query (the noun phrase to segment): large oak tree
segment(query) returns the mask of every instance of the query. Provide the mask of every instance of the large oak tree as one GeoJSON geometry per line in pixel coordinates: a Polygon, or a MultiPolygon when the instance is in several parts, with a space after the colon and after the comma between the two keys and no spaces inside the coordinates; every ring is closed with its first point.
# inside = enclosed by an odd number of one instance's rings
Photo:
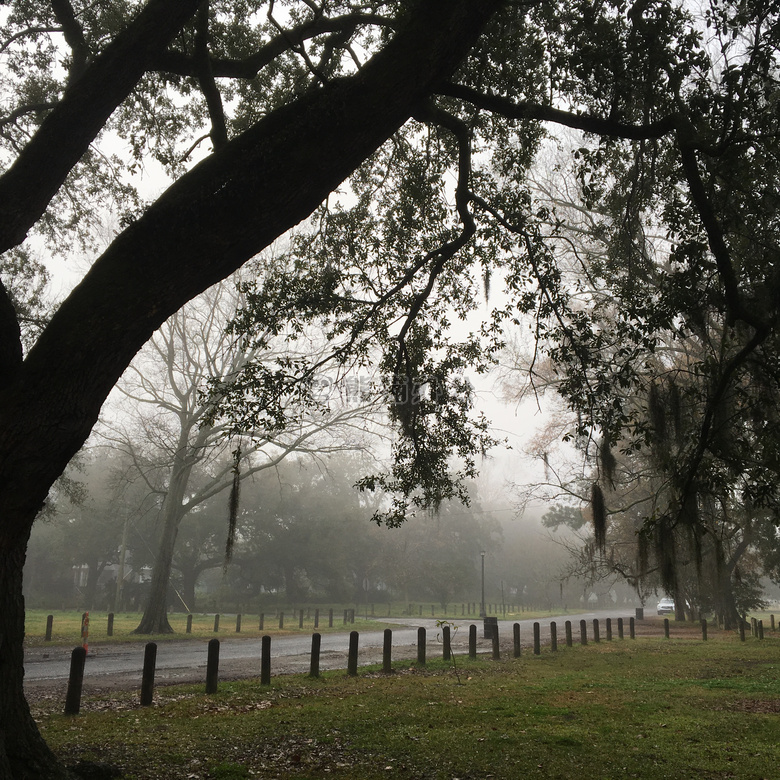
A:
{"type": "MultiPolygon", "coordinates": [[[[9,298],[3,295],[0,320],[2,420],[0,427],[0,591],[2,595],[0,661],[0,778],[54,778],[64,774],[38,733],[22,693],[24,613],[21,585],[26,544],[33,522],[51,486],[89,434],[105,398],[131,360],[155,329],[185,302],[228,274],[312,211],[347,175],[400,127],[437,86],[450,77],[500,3],[486,0],[411,3],[397,32],[357,73],[307,90],[256,121],[183,176],[115,239],[56,313],[23,360],[19,326],[9,298]]],[[[198,4],[189,0],[151,0],[100,53],[87,59],[0,181],[0,246],[9,250],[25,238],[112,113],[147,73],[162,65],[166,51],[195,14],[198,4]]],[[[63,35],[74,26],[72,8],[63,35]]],[[[82,44],[75,44],[73,65],[82,44]]]]}
{"type": "MultiPolygon", "coordinates": [[[[124,227],[42,329],[22,328],[23,300],[9,283],[0,298],[0,778],[52,778],[65,776],[35,727],[24,698],[22,570],[29,530],[54,481],[86,439],[110,390],[146,340],[174,312],[316,210],[318,229],[299,237],[284,274],[257,291],[240,331],[251,341],[253,315],[266,330],[305,327],[309,312],[320,319],[340,361],[353,351],[363,356],[372,337],[384,342],[394,421],[404,434],[396,449],[398,466],[387,480],[368,478],[363,487],[383,485],[434,505],[457,493],[447,474],[449,449],[461,456],[470,475],[483,428],[464,423],[464,403],[444,380],[470,361],[481,360],[479,339],[450,345],[445,331],[453,311],[466,316],[494,276],[505,280],[513,301],[495,314],[483,333],[489,349],[500,341],[500,325],[521,311],[556,316],[554,247],[525,180],[545,124],[558,123],[607,140],[583,157],[582,184],[595,199],[616,177],[630,184],[622,224],[635,239],[652,198],[675,246],[674,261],[695,275],[706,268],[728,324],[748,332],[744,345],[771,344],[777,317],[776,230],[776,123],[768,122],[777,96],[777,13],[772,2],[711,3],[705,19],[690,18],[685,3],[668,0],[545,2],[513,0],[267,0],[151,0],[143,6],[19,0],[2,14],[4,114],[0,122],[6,169],[0,180],[0,249],[20,263],[29,232],[50,250],[73,235],[88,242],[94,205],[113,197],[124,203],[124,227]],[[126,176],[152,153],[176,180],[153,204],[137,206],[126,176]],[[130,149],[127,157],[102,157],[94,142],[109,131],[130,149]],[[204,127],[213,151],[191,169],[187,162],[204,127]],[[422,402],[415,383],[432,376],[434,403],[422,402]],[[347,179],[351,201],[321,203],[347,179]],[[737,170],[751,170],[751,177],[733,187],[737,170]]],[[[561,331],[564,348],[580,349],[576,315],[561,331]]],[[[616,441],[619,419],[594,416],[591,422],[616,441]]],[[[627,274],[638,266],[628,250],[624,256],[627,274]]],[[[241,414],[219,410],[241,427],[241,414]]],[[[705,461],[695,451],[691,474],[705,461]]]]}

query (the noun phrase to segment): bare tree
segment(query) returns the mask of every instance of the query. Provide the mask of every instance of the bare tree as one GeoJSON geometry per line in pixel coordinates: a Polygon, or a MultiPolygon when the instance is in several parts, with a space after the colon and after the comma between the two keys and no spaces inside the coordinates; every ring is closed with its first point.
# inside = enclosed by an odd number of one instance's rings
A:
{"type": "Polygon", "coordinates": [[[275,427],[265,431],[255,430],[233,437],[227,422],[210,422],[209,415],[214,403],[209,381],[214,379],[222,386],[228,385],[250,363],[274,364],[290,355],[283,345],[279,351],[246,349],[244,341],[229,334],[225,329],[241,298],[232,282],[218,284],[178,312],[157,331],[117,386],[122,424],[116,424],[103,434],[130,457],[136,471],[146,482],[150,493],[157,494],[160,506],[157,551],[154,559],[151,589],[136,634],[172,633],[167,616],[168,592],[178,529],[189,513],[221,493],[226,493],[225,510],[226,561],[231,551],[239,484],[264,469],[274,468],[291,455],[321,459],[335,452],[365,449],[371,429],[378,431],[371,418],[378,412],[377,397],[364,397],[347,404],[313,403],[302,389],[299,396],[285,399],[284,419],[276,418],[275,427]]]}

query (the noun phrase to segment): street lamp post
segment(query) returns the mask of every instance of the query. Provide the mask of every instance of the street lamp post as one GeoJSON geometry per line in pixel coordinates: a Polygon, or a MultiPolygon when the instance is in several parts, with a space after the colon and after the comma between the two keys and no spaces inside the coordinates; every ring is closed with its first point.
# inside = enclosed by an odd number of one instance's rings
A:
{"type": "Polygon", "coordinates": [[[485,551],[481,551],[481,606],[480,617],[486,617],[485,596],[485,551]]]}

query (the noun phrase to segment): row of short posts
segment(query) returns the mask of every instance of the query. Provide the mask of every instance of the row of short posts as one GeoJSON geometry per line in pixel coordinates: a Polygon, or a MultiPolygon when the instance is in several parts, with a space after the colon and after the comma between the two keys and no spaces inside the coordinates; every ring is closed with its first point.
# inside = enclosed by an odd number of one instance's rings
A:
{"type": "MultiPolygon", "coordinates": [[[[69,680],[65,708],[65,714],[79,714],[83,683],[86,649],[78,646],[72,653],[69,680]]],[[[152,705],[156,665],[157,645],[152,642],[145,646],[140,702],[142,706],[152,705]]],[[[219,651],[220,643],[217,638],[208,642],[206,680],[206,694],[215,694],[218,688],[219,651]]],[[[266,635],[261,639],[261,685],[271,685],[271,637],[266,635]]],[[[359,633],[353,630],[349,636],[347,675],[356,676],[358,672],[359,633]]],[[[316,632],[312,636],[310,677],[319,677],[319,664],[322,635],[316,632]]],[[[392,673],[392,630],[388,628],[383,633],[383,673],[392,673]]],[[[427,631],[421,626],[418,630],[418,665],[426,665],[427,631]]],[[[447,661],[452,659],[451,628],[445,624],[442,628],[443,659],[447,661]]],[[[492,646],[492,658],[500,661],[499,633],[497,622],[487,630],[492,646]]],[[[469,628],[468,654],[473,660],[477,655],[477,627],[472,624],[469,628]]],[[[520,625],[516,622],[513,627],[514,658],[521,656],[520,625]]],[[[536,621],[533,626],[533,652],[537,655],[541,653],[540,624],[536,621]]],[[[556,622],[551,622],[550,627],[551,650],[555,652],[558,648],[556,622]]],[[[565,621],[565,634],[567,647],[572,645],[572,621],[565,621]]],[[[582,645],[587,644],[587,623],[583,619],[580,623],[582,645]]],[[[593,620],[593,641],[599,642],[599,620],[593,620]]],[[[607,639],[612,639],[611,622],[607,619],[607,639]]],[[[619,637],[623,638],[623,623],[622,618],[618,620],[619,637]]],[[[634,638],[634,618],[631,622],[631,637],[634,638]]]]}
{"type": "MultiPolygon", "coordinates": [[[[518,605],[499,604],[485,604],[487,612],[496,612],[504,614],[511,613],[516,613],[522,610],[518,605]]],[[[480,604],[476,602],[460,603],[460,616],[476,615],[480,608],[480,604]]],[[[425,608],[424,604],[419,604],[409,603],[406,610],[407,615],[417,615],[422,616],[425,608]]],[[[456,616],[458,612],[458,605],[443,604],[443,612],[445,615],[449,613],[449,607],[452,607],[452,611],[456,616]]],[[[431,603],[430,608],[430,613],[433,618],[436,615],[437,605],[431,603]]],[[[372,604],[372,615],[374,614],[373,610],[374,606],[372,604]]]]}
{"type": "MultiPolygon", "coordinates": [[[[342,621],[344,625],[355,623],[356,610],[352,608],[344,609],[342,621]]],[[[51,641],[53,631],[54,615],[48,614],[45,632],[45,641],[51,641]]],[[[112,637],[114,633],[115,614],[112,612],[107,615],[107,636],[112,637]]],[[[304,609],[293,611],[293,620],[297,616],[299,629],[304,627],[304,609]]],[[[214,615],[213,628],[214,633],[220,632],[221,615],[218,613],[214,615]]],[[[243,615],[240,613],[236,615],[235,632],[240,633],[242,629],[243,615]]],[[[188,613],[186,621],[186,634],[192,633],[193,621],[193,615],[188,613]]],[[[317,607],[314,611],[314,629],[319,628],[321,610],[317,607]]],[[[284,628],[285,622],[285,611],[277,612],[280,630],[284,628]]],[[[334,611],[331,607],[328,611],[328,627],[332,628],[334,624],[334,611]]],[[[264,630],[265,622],[265,613],[260,613],[259,618],[258,630],[264,630]]],[[[469,615],[472,611],[472,604],[463,603],[460,612],[465,613],[467,606],[469,615]]],[[[435,617],[436,605],[431,605],[431,615],[435,617]]],[[[500,611],[507,612],[509,608],[505,606],[500,611]]],[[[419,608],[421,616],[423,608],[420,604],[419,608]]],[[[370,613],[374,615],[374,604],[370,613]]],[[[309,616],[309,610],[307,610],[306,620],[309,616]]],[[[412,605],[410,603],[409,608],[411,614],[412,605]]],[[[493,607],[502,605],[489,605],[493,607]]]]}
{"type": "MultiPolygon", "coordinates": [[[[64,714],[75,715],[79,714],[87,650],[83,647],[77,647],[72,652],[69,678],[64,714]]],[[[152,642],[145,646],[140,702],[142,706],[149,706],[153,703],[154,682],[156,667],[157,645],[152,642]]],[[[206,685],[205,690],[207,694],[215,694],[218,688],[219,653],[220,643],[217,638],[209,640],[207,652],[206,685]]],[[[261,685],[271,685],[271,637],[265,634],[261,641],[261,685]]],[[[354,677],[358,674],[359,633],[353,630],[349,636],[347,674],[354,677]]],[[[315,632],[312,637],[310,670],[309,677],[319,678],[320,668],[321,633],[315,632]]],[[[384,629],[383,642],[383,673],[392,673],[392,629],[384,629]]],[[[427,637],[426,629],[422,627],[418,629],[418,663],[424,666],[427,637]]],[[[443,626],[443,660],[450,660],[452,655],[450,626],[443,626]]],[[[476,659],[476,626],[471,625],[469,635],[469,656],[476,659]]],[[[493,643],[496,658],[497,637],[493,643]]]]}
{"type": "MultiPolygon", "coordinates": [[[[538,656],[541,652],[541,625],[536,621],[533,625],[533,653],[538,656]]],[[[553,653],[558,651],[558,627],[556,622],[550,622],[550,648],[553,653]]],[[[564,633],[566,647],[573,647],[573,630],[572,621],[566,620],[564,626],[564,633]]],[[[587,621],[583,619],[579,623],[580,633],[580,645],[588,645],[588,630],[587,621]]],[[[519,657],[521,653],[520,638],[520,624],[514,623],[514,635],[515,657],[519,657]]],[[[592,623],[592,640],[597,643],[601,640],[600,624],[598,619],[594,619],[592,623]]],[[[611,618],[607,618],[605,622],[606,641],[613,641],[613,627],[611,618]]],[[[617,631],[619,639],[624,639],[624,618],[617,618],[617,631]]],[[[635,639],[635,620],[632,616],[629,620],[629,635],[631,639],[635,639]]]]}
{"type": "MultiPolygon", "coordinates": [[[[739,627],[742,640],[749,624],[752,636],[763,638],[763,621],[751,617],[750,622],[743,616],[739,627]]],[[[488,616],[485,620],[485,638],[492,638],[492,628],[497,625],[497,618],[488,616]]],[[[355,609],[344,609],[342,623],[346,625],[355,623],[355,609]]],[[[46,624],[45,641],[51,641],[53,629],[53,615],[48,615],[46,624]]],[[[114,620],[114,613],[109,613],[107,617],[107,636],[113,636],[114,620]]],[[[240,634],[242,627],[242,614],[236,615],[235,632],[240,634]]],[[[186,634],[192,633],[193,615],[189,613],[186,624],[186,634]]],[[[218,633],[220,629],[220,614],[216,614],[214,617],[213,632],[218,633]]],[[[320,620],[320,609],[314,609],[314,629],[319,628],[320,620]]],[[[304,610],[295,610],[298,614],[298,627],[303,629],[304,621],[304,610]]],[[[284,629],[285,623],[285,612],[278,612],[278,624],[280,629],[284,629]]],[[[331,607],[328,611],[328,627],[332,628],[334,624],[334,611],[331,607]]],[[[265,622],[265,614],[261,613],[259,617],[258,630],[264,630],[265,622]]],[[[664,625],[665,638],[669,638],[669,618],[664,618],[664,625]]],[[[770,627],[772,631],[776,630],[775,614],[770,614],[770,627]]],[[[701,619],[703,637],[706,641],[706,620],[701,619]]],[[[643,619],[643,610],[637,608],[637,619],[643,619]]],[[[611,619],[607,619],[607,634],[611,632],[611,619]]],[[[598,628],[594,625],[594,641],[599,641],[596,635],[598,628]]],[[[82,618],[82,636],[84,632],[84,618],[82,618]]],[[[618,618],[618,623],[622,622],[622,618],[618,618]]]]}
{"type": "MultiPolygon", "coordinates": [[[[45,641],[52,641],[54,617],[51,613],[47,617],[45,633],[45,641]]],[[[355,624],[355,609],[344,609],[343,624],[355,624]]],[[[109,613],[107,617],[107,636],[112,637],[114,633],[114,623],[115,617],[114,613],[109,613]]],[[[193,625],[193,614],[187,614],[185,633],[191,634],[193,625]]],[[[220,629],[221,614],[214,614],[213,632],[218,633],[220,629]]],[[[242,614],[236,614],[235,632],[240,633],[242,629],[242,614]]],[[[319,628],[320,618],[320,609],[314,609],[314,629],[319,628]]],[[[331,607],[328,611],[328,627],[332,628],[334,624],[334,611],[331,607]]],[[[304,628],[304,615],[303,610],[298,610],[298,628],[304,628]]],[[[265,620],[265,613],[260,613],[258,630],[264,630],[265,620]]],[[[284,629],[285,613],[281,611],[278,615],[280,629],[284,629]]],[[[82,618],[82,637],[84,634],[84,618],[82,618]]]]}
{"type": "MultiPolygon", "coordinates": [[[[79,714],[87,649],[82,645],[72,651],[69,679],[64,714],[79,714]]],[[[140,702],[142,706],[152,705],[156,664],[157,645],[152,642],[145,646],[140,702]]],[[[208,644],[206,680],[206,694],[216,693],[218,687],[219,639],[211,639],[208,644]]],[[[265,634],[261,641],[261,685],[271,685],[271,637],[265,634]]],[[[356,676],[358,672],[359,633],[353,630],[349,636],[347,675],[356,676]]],[[[316,631],[312,636],[310,677],[319,677],[321,634],[316,631]]],[[[392,673],[392,630],[388,628],[383,633],[383,673],[392,673]]],[[[498,621],[485,621],[485,637],[492,639],[492,659],[500,660],[498,621]]],[[[421,626],[418,630],[417,664],[423,666],[426,662],[427,631],[421,626]]],[[[450,660],[452,656],[451,627],[445,624],[442,629],[443,660],[450,660]]],[[[477,658],[477,625],[469,626],[468,654],[471,659],[477,658]]],[[[513,623],[513,653],[515,658],[521,657],[520,623],[513,623]]],[[[541,625],[536,621],[533,625],[533,654],[541,654],[541,625]]],[[[550,647],[552,652],[558,652],[557,622],[550,622],[550,647]]],[[[573,646],[573,623],[567,619],[564,625],[566,647],[573,646]]],[[[763,639],[763,621],[751,619],[751,630],[754,636],[763,639]]],[[[583,619],[580,623],[580,645],[588,644],[588,622],[583,619]]],[[[592,640],[600,643],[600,624],[598,619],[592,619],[592,640]]],[[[611,617],[605,620],[606,640],[611,641],[613,637],[611,617]]],[[[617,618],[618,639],[624,639],[624,619],[617,618]]],[[[635,618],[629,618],[629,637],[635,639],[635,618]]],[[[707,620],[701,619],[702,640],[707,640],[707,620]]],[[[664,619],[664,637],[670,638],[670,620],[664,619]]],[[[740,623],[740,637],[744,641],[747,622],[743,619],[740,623]]]]}

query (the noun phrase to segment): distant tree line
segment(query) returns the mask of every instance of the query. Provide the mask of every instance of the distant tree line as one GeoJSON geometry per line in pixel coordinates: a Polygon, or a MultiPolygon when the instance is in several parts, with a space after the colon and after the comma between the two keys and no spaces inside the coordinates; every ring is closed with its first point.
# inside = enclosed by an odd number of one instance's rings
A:
{"type": "MultiPolygon", "coordinates": [[[[480,497],[477,485],[472,485],[472,507],[446,502],[437,513],[421,513],[399,528],[387,528],[370,521],[375,508],[353,485],[364,467],[358,454],[343,453],[315,463],[296,458],[260,473],[243,485],[231,563],[225,567],[227,503],[224,496],[213,497],[188,514],[179,529],[165,607],[172,611],[261,608],[263,604],[385,602],[451,604],[480,598],[480,551],[487,551],[486,598],[490,603],[549,607],[574,604],[592,593],[582,580],[560,584],[568,551],[548,538],[539,522],[515,521],[506,496],[488,504],[480,497]]],[[[146,604],[161,525],[161,501],[138,482],[128,482],[128,457],[119,451],[103,448],[83,454],[70,482],[81,486],[72,497],[63,490],[53,497],[48,517],[37,525],[30,544],[25,575],[26,597],[30,607],[135,610],[146,604]],[[117,589],[117,576],[124,549],[123,585],[117,589]]]]}

